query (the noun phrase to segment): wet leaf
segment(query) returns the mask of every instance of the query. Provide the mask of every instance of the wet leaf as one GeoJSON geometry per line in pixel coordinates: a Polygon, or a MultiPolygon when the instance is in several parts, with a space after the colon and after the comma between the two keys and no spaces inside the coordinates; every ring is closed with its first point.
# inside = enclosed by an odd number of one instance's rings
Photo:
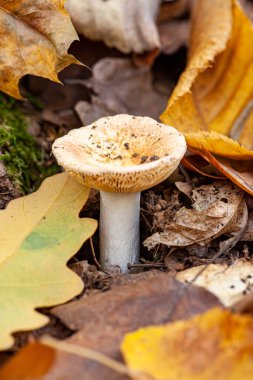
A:
{"type": "MultiPolygon", "coordinates": [[[[198,0],[196,4],[193,19],[193,25],[188,63],[170,99],[166,110],[161,117],[162,121],[174,126],[184,133],[196,132],[200,130],[217,132],[227,135],[233,132],[233,127],[253,96],[252,80],[253,76],[253,53],[251,47],[251,37],[253,37],[253,30],[251,22],[244,13],[236,0],[227,0],[223,1],[215,0],[211,2],[198,0]]],[[[248,127],[247,132],[248,139],[244,136],[243,140],[247,149],[252,149],[252,133],[248,127]]]]}
{"type": "Polygon", "coordinates": [[[36,308],[50,306],[65,302],[80,293],[83,287],[82,280],[66,266],[67,261],[76,253],[83,243],[87,239],[94,233],[97,225],[96,221],[92,219],[79,219],[79,213],[88,198],[89,189],[77,183],[66,174],[62,173],[45,180],[37,192],[10,202],[6,210],[0,212],[0,222],[1,226],[0,237],[0,306],[1,310],[0,321],[1,328],[0,335],[0,349],[7,349],[12,345],[14,340],[11,334],[16,331],[33,329],[43,326],[48,322],[48,318],[35,310],[36,308]],[[15,231],[15,240],[12,236],[15,231]]]}
{"type": "Polygon", "coordinates": [[[59,71],[72,63],[79,63],[75,58],[67,53],[68,48],[73,41],[78,38],[67,13],[64,8],[64,0],[52,0],[47,1],[39,0],[24,0],[10,1],[0,0],[0,24],[1,48],[0,71],[0,90],[16,98],[21,98],[19,91],[18,84],[21,77],[27,74],[31,74],[47,78],[59,82],[57,75],[59,71]]]}
{"type": "MultiPolygon", "coordinates": [[[[210,264],[197,278],[193,284],[204,288],[216,295],[225,306],[231,306],[240,301],[248,294],[253,294],[253,263],[245,260],[240,260],[229,266],[225,264],[210,264]]],[[[176,275],[176,279],[182,282],[190,283],[205,266],[197,266],[180,272],[176,275]]]]}
{"type": "Polygon", "coordinates": [[[158,244],[164,244],[170,246],[184,247],[197,243],[200,245],[208,244],[210,240],[220,236],[225,233],[228,234],[234,230],[234,225],[238,218],[238,214],[242,200],[242,192],[232,184],[225,182],[215,182],[211,185],[204,185],[192,191],[192,198],[194,201],[191,208],[181,207],[176,213],[172,220],[167,214],[166,210],[157,213],[155,216],[154,228],[158,231],[144,241],[144,245],[149,249],[153,248],[158,244]]]}
{"type": "Polygon", "coordinates": [[[168,325],[147,327],[126,335],[121,346],[124,357],[128,366],[133,370],[142,371],[152,376],[154,380],[176,379],[185,380],[227,380],[243,380],[251,377],[253,370],[253,321],[251,317],[234,314],[226,310],[212,309],[204,314],[196,316],[186,321],[178,321],[168,325]]]}

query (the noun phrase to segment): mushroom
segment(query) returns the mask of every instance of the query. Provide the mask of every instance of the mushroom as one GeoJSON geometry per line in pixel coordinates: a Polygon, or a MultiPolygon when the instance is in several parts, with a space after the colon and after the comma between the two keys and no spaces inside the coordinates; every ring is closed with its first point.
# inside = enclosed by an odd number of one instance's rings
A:
{"type": "Polygon", "coordinates": [[[140,245],[139,239],[140,192],[153,186],[165,180],[176,169],[186,150],[186,143],[182,134],[172,127],[160,123],[148,117],[140,117],[121,114],[114,116],[104,117],[89,125],[78,129],[72,130],[65,136],[57,139],[53,145],[53,152],[59,164],[64,167],[66,171],[80,182],[90,187],[100,190],[100,262],[103,268],[108,269],[116,265],[120,267],[123,273],[128,271],[128,263],[138,262],[140,245]]]}

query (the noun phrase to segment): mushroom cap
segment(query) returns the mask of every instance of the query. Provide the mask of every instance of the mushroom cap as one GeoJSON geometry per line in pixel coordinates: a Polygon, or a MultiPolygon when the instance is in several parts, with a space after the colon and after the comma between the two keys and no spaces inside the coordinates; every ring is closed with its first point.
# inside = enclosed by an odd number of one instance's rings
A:
{"type": "Polygon", "coordinates": [[[148,117],[133,116],[125,114],[121,114],[114,116],[104,117],[87,126],[72,130],[66,135],[56,140],[53,145],[53,152],[59,164],[72,176],[82,183],[93,188],[110,192],[118,192],[125,193],[142,191],[163,181],[175,170],[186,151],[186,144],[184,136],[172,127],[160,123],[148,117]]]}

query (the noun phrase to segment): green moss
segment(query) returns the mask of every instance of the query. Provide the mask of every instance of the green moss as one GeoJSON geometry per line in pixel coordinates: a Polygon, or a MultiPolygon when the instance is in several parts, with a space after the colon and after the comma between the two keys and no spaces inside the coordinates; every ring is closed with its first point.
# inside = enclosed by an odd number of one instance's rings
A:
{"type": "Polygon", "coordinates": [[[28,193],[34,190],[46,176],[53,174],[57,171],[57,167],[55,166],[48,169],[44,168],[42,162],[42,155],[40,149],[31,135],[27,132],[28,125],[26,119],[19,109],[15,100],[0,94],[0,150],[2,154],[0,158],[4,163],[8,175],[18,190],[22,193],[28,193]]]}

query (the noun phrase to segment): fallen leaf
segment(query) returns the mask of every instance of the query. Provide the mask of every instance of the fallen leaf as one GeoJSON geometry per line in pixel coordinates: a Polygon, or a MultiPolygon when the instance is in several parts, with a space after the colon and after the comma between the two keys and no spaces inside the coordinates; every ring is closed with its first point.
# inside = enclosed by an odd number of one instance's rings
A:
{"type": "Polygon", "coordinates": [[[68,0],[66,6],[71,16],[74,26],[79,33],[92,40],[102,40],[110,47],[114,47],[125,53],[133,52],[140,53],[151,50],[160,46],[159,36],[155,21],[162,0],[146,0],[143,4],[143,0],[128,0],[126,3],[121,0],[112,0],[108,1],[98,0],[95,1],[91,0],[81,1],[83,0],[68,0]]]}
{"type": "Polygon", "coordinates": [[[173,379],[188,380],[230,380],[242,380],[251,378],[253,370],[253,318],[233,313],[216,308],[209,311],[204,314],[196,316],[186,321],[178,321],[168,325],[147,327],[125,336],[121,347],[126,363],[130,369],[147,373],[155,380],[173,379]]]}
{"type": "MultiPolygon", "coordinates": [[[[187,287],[174,280],[170,275],[155,271],[138,274],[138,280],[135,275],[122,276],[127,282],[123,285],[118,284],[109,291],[83,298],[55,308],[52,311],[65,325],[78,332],[70,337],[67,342],[83,347],[91,348],[119,361],[122,361],[119,347],[125,333],[150,324],[159,324],[180,318],[183,319],[212,307],[218,306],[216,297],[197,287],[187,287]]],[[[127,378],[118,374],[111,370],[91,361],[68,355],[58,351],[56,361],[44,380],[60,380],[64,374],[65,380],[75,380],[80,378],[84,380],[96,379],[111,380],[126,380],[127,378]]],[[[31,361],[31,365],[35,364],[31,361]]]]}
{"type": "Polygon", "coordinates": [[[253,151],[248,150],[237,141],[230,138],[220,133],[214,132],[200,131],[198,132],[190,132],[185,134],[186,139],[189,149],[196,150],[206,150],[212,154],[216,155],[220,157],[229,158],[234,160],[238,160],[242,161],[247,160],[253,160],[253,151]]]}
{"type": "Polygon", "coordinates": [[[31,74],[47,78],[59,82],[57,75],[59,71],[72,63],[79,63],[75,58],[67,53],[68,48],[73,41],[78,38],[67,13],[64,8],[64,0],[52,0],[47,1],[39,0],[30,0],[8,1],[1,0],[0,19],[1,52],[0,69],[0,90],[14,97],[21,99],[18,85],[20,78],[27,74],[31,74]]]}
{"type": "MultiPolygon", "coordinates": [[[[224,158],[216,157],[203,147],[202,150],[197,150],[188,147],[193,153],[198,154],[217,169],[234,183],[248,193],[253,195],[253,172],[252,168],[253,160],[242,161],[240,160],[229,160],[224,158]]],[[[187,165],[189,169],[195,170],[199,173],[199,170],[197,166],[192,165],[191,169],[187,164],[185,159],[183,163],[187,165]]]]}
{"type": "Polygon", "coordinates": [[[96,221],[92,219],[80,219],[78,215],[88,197],[89,189],[70,178],[65,172],[46,179],[38,191],[30,195],[11,201],[6,209],[0,212],[0,222],[1,226],[0,237],[0,285],[0,305],[1,309],[0,322],[1,327],[0,336],[0,349],[7,349],[12,345],[14,340],[11,334],[16,331],[33,329],[43,326],[48,322],[48,317],[34,310],[37,308],[51,306],[65,302],[80,293],[83,288],[83,284],[79,277],[66,267],[66,263],[78,250],[82,246],[83,242],[93,234],[97,225],[96,221]]]}
{"type": "MultiPolygon", "coordinates": [[[[251,48],[251,37],[253,37],[253,30],[251,22],[244,13],[236,0],[227,0],[223,1],[215,0],[211,2],[198,0],[195,5],[188,63],[168,103],[167,108],[161,116],[163,122],[174,126],[182,132],[187,133],[201,130],[218,132],[228,135],[253,95],[252,79],[253,75],[253,52],[251,48]]],[[[252,133],[248,133],[248,141],[243,137],[247,148],[252,149],[252,133]]]]}
{"type": "Polygon", "coordinates": [[[210,240],[220,236],[225,233],[229,235],[229,231],[233,231],[238,212],[242,199],[243,193],[236,187],[232,184],[227,182],[214,182],[213,184],[201,186],[192,190],[192,198],[194,202],[190,208],[182,207],[178,210],[172,219],[168,217],[166,210],[157,213],[154,224],[155,228],[158,232],[156,232],[145,240],[143,244],[150,250],[159,244],[164,244],[170,247],[171,246],[183,247],[197,243],[201,245],[207,244],[210,240]]]}
{"type": "Polygon", "coordinates": [[[222,176],[221,176],[219,172],[203,158],[201,156],[198,151],[198,154],[188,155],[184,157],[181,161],[181,164],[186,168],[190,170],[198,173],[203,176],[208,177],[215,179],[220,179],[224,180],[226,178],[222,176]]]}
{"type": "Polygon", "coordinates": [[[183,46],[188,46],[188,41],[190,33],[190,24],[189,20],[175,20],[165,23],[161,23],[158,27],[159,34],[161,43],[161,51],[165,54],[171,54],[175,52],[183,46]]]}
{"type": "MultiPolygon", "coordinates": [[[[237,260],[233,265],[219,264],[209,264],[204,271],[198,276],[194,282],[194,285],[202,287],[208,290],[219,298],[220,302],[229,307],[242,300],[247,294],[253,294],[253,262],[244,260],[237,260]]],[[[205,266],[197,266],[180,272],[176,275],[176,279],[181,282],[189,283],[198,275],[205,266]]]]}
{"type": "Polygon", "coordinates": [[[54,362],[56,353],[52,348],[46,346],[39,343],[31,343],[22,350],[15,355],[12,360],[8,361],[0,370],[0,380],[40,380],[50,369],[54,362]],[[35,363],[31,366],[31,362],[35,363]]]}
{"type": "Polygon", "coordinates": [[[91,89],[97,95],[92,95],[91,99],[91,103],[84,101],[78,102],[75,108],[83,124],[86,125],[93,122],[99,118],[105,116],[113,115],[121,113],[125,113],[142,116],[148,116],[156,118],[159,113],[163,108],[165,103],[164,97],[154,90],[152,82],[152,75],[148,67],[136,68],[132,63],[130,59],[122,58],[104,58],[96,63],[92,70],[93,74],[92,79],[84,80],[81,83],[91,89]]]}

